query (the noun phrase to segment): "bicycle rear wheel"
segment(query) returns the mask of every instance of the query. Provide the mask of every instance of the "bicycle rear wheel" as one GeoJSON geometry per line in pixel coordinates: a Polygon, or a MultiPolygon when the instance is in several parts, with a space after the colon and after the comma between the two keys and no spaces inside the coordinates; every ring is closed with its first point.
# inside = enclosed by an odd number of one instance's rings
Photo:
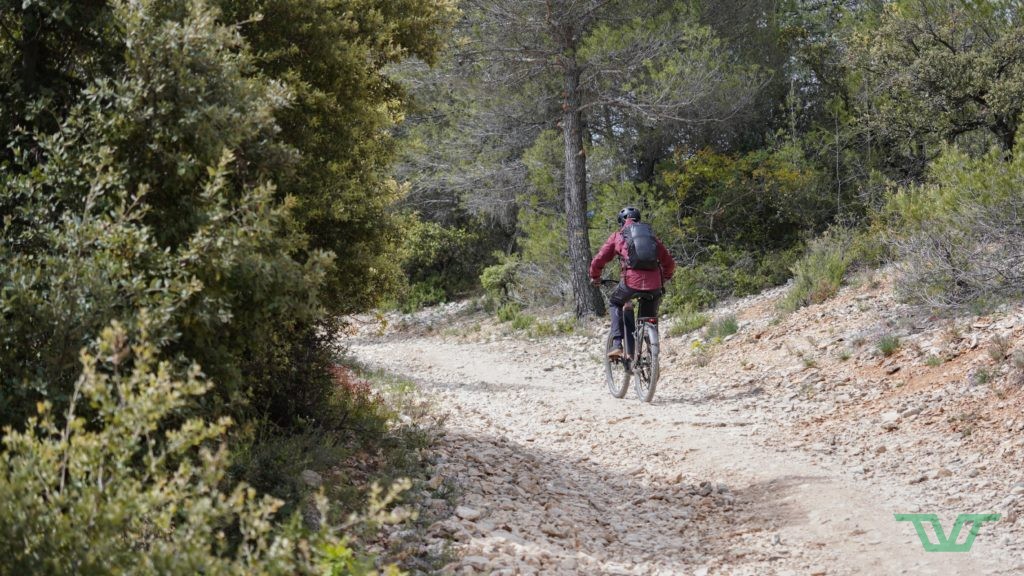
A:
{"type": "Polygon", "coordinates": [[[654,396],[660,371],[659,362],[659,348],[658,337],[656,332],[657,328],[652,326],[645,326],[643,338],[637,342],[637,358],[633,367],[634,389],[638,399],[644,402],[650,402],[654,396]]]}
{"type": "Polygon", "coordinates": [[[603,360],[605,369],[606,381],[609,391],[615,398],[623,398],[628,390],[630,382],[630,374],[627,368],[627,361],[623,360],[612,361],[606,354],[611,351],[613,342],[611,333],[609,332],[606,343],[606,348],[603,360]]]}

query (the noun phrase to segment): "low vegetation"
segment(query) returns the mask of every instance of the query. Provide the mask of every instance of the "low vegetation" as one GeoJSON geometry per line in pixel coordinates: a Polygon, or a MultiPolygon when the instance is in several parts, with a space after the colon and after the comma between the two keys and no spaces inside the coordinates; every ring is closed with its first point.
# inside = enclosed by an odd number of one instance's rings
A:
{"type": "Polygon", "coordinates": [[[705,339],[712,341],[721,341],[728,337],[737,333],[739,329],[739,324],[735,315],[726,315],[710,322],[707,326],[705,332],[705,339]]]}
{"type": "Polygon", "coordinates": [[[709,321],[709,317],[707,314],[695,311],[693,306],[689,306],[675,315],[674,322],[668,332],[668,336],[680,336],[694,332],[706,326],[709,321]]]}
{"type": "Polygon", "coordinates": [[[877,343],[877,350],[885,357],[892,356],[901,346],[901,341],[899,337],[891,334],[888,334],[881,336],[877,343]]]}

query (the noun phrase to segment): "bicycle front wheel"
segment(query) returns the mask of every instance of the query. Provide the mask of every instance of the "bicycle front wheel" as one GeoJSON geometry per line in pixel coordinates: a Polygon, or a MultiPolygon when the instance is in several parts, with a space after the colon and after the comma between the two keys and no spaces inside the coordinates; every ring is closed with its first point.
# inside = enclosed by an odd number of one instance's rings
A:
{"type": "Polygon", "coordinates": [[[639,400],[650,403],[654,396],[660,372],[659,361],[660,343],[656,326],[648,325],[644,327],[644,337],[637,343],[637,357],[634,364],[634,390],[639,400]]]}
{"type": "Polygon", "coordinates": [[[627,361],[623,360],[613,360],[608,357],[607,353],[611,351],[613,343],[612,335],[609,332],[606,343],[606,348],[603,360],[604,362],[606,381],[609,391],[614,397],[620,399],[624,397],[629,387],[630,381],[630,374],[627,368],[627,361]]]}

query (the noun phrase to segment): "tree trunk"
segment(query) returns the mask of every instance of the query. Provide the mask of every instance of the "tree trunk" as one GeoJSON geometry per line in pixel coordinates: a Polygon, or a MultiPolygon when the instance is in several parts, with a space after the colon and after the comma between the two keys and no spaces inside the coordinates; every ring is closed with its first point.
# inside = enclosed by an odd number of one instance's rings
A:
{"type": "Polygon", "coordinates": [[[586,158],[583,145],[581,102],[579,89],[580,71],[572,60],[565,68],[564,85],[565,95],[562,126],[565,150],[565,201],[571,280],[577,318],[591,314],[604,315],[604,306],[599,290],[590,284],[588,272],[592,256],[587,219],[586,158]]]}

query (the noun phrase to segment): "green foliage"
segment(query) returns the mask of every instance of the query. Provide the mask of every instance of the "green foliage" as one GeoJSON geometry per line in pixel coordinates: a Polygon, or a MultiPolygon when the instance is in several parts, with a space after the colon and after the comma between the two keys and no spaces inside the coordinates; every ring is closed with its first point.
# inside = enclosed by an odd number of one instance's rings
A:
{"type": "Polygon", "coordinates": [[[547,322],[537,319],[530,329],[530,335],[536,337],[547,337],[564,335],[573,333],[577,326],[575,318],[564,318],[553,322],[547,322]]]}
{"type": "Polygon", "coordinates": [[[442,302],[449,298],[464,295],[477,286],[477,277],[484,264],[494,261],[494,256],[484,250],[487,246],[482,237],[482,231],[455,227],[446,227],[434,222],[421,220],[415,213],[404,218],[402,244],[396,253],[408,285],[399,297],[399,307],[405,311],[411,311],[430,305],[442,302]]]}
{"type": "Polygon", "coordinates": [[[483,269],[480,278],[481,285],[491,299],[496,302],[503,303],[502,307],[511,305],[519,286],[518,274],[520,266],[520,259],[516,256],[507,256],[498,254],[499,263],[483,269]]]}
{"type": "Polygon", "coordinates": [[[876,232],[869,230],[859,232],[845,227],[833,227],[820,237],[810,241],[806,253],[793,265],[794,283],[780,303],[780,307],[783,311],[792,312],[802,307],[821,303],[833,297],[839,290],[849,271],[856,266],[874,266],[880,263],[885,254],[885,249],[876,232]]]}
{"type": "Polygon", "coordinates": [[[992,371],[984,367],[980,367],[975,370],[971,376],[971,381],[974,385],[981,386],[989,384],[994,378],[992,371]]]}
{"type": "Polygon", "coordinates": [[[535,324],[536,320],[534,317],[520,312],[513,317],[511,321],[511,325],[513,329],[522,331],[530,329],[535,324]]]}
{"type": "MultiPolygon", "coordinates": [[[[0,102],[0,132],[6,140],[15,140],[29,146],[38,132],[47,133],[54,130],[79,97],[81,88],[93,78],[109,75],[117,66],[124,47],[117,33],[113,2],[74,0],[37,1],[1,0],[0,5],[0,102]]],[[[10,159],[9,152],[2,151],[0,159],[10,159]]]]}
{"type": "Polygon", "coordinates": [[[709,321],[709,317],[705,314],[696,311],[693,305],[688,305],[675,312],[675,319],[674,323],[668,332],[668,336],[679,336],[691,333],[704,327],[709,321]]]}
{"type": "Polygon", "coordinates": [[[886,334],[881,337],[877,343],[877,348],[886,358],[893,354],[900,348],[901,344],[899,337],[891,334],[886,334]]]}
{"type": "Polygon", "coordinates": [[[800,254],[799,248],[767,253],[748,252],[735,249],[723,249],[713,246],[708,249],[707,259],[693,266],[680,266],[668,290],[663,306],[666,313],[678,313],[689,308],[696,310],[706,308],[727,297],[740,297],[757,293],[765,289],[785,283],[791,276],[790,268],[800,254]]]}
{"type": "Polygon", "coordinates": [[[251,77],[245,47],[233,28],[217,24],[217,14],[201,2],[117,4],[114,9],[123,43],[130,44],[120,77],[94,79],[55,135],[41,137],[32,153],[15,145],[13,163],[0,174],[0,212],[5,213],[0,261],[4,282],[0,295],[5,321],[0,327],[0,363],[3,367],[3,423],[18,423],[30,414],[37,400],[49,398],[62,410],[77,376],[74,359],[80,346],[114,316],[132,325],[142,310],[150,310],[152,339],[171,356],[200,360],[218,385],[205,409],[212,413],[239,413],[253,401],[285,400],[294,390],[277,379],[287,373],[295,386],[311,383],[294,377],[315,372],[318,355],[307,348],[321,314],[319,290],[332,263],[328,254],[306,249],[302,237],[288,231],[288,205],[276,202],[274,187],[253,180],[260,168],[273,169],[278,146],[264,141],[274,128],[272,115],[284,103],[279,88],[251,77]],[[195,87],[179,94],[177,86],[195,87]],[[253,158],[270,158],[258,166],[253,158]]]}
{"type": "Polygon", "coordinates": [[[402,292],[398,306],[401,311],[407,313],[414,312],[423,308],[445,302],[447,298],[447,291],[440,285],[440,281],[436,279],[416,283],[409,286],[402,292]]]}
{"type": "Polygon", "coordinates": [[[739,329],[738,321],[735,315],[728,315],[715,319],[707,326],[705,338],[712,341],[718,341],[723,340],[727,337],[737,333],[739,329]]]}
{"type": "Polygon", "coordinates": [[[512,322],[521,315],[522,311],[521,306],[512,302],[508,302],[498,308],[496,315],[500,322],[512,322]]]}
{"type": "Polygon", "coordinates": [[[524,152],[523,159],[530,187],[518,199],[519,209],[517,223],[521,236],[519,240],[522,264],[517,271],[520,298],[534,304],[563,304],[572,292],[569,286],[569,265],[563,195],[564,146],[561,134],[550,129],[541,133],[530,148],[524,152]]]}
{"type": "Polygon", "coordinates": [[[288,171],[278,172],[279,195],[292,197],[294,225],[306,235],[311,249],[331,252],[344,266],[332,270],[326,278],[324,305],[336,314],[369,308],[381,302],[399,286],[399,260],[394,257],[401,241],[399,222],[389,208],[401,196],[401,190],[388,176],[396,152],[392,132],[403,116],[406,94],[385,69],[410,56],[433,62],[445,40],[445,32],[454,12],[454,3],[446,0],[357,0],[353,2],[272,0],[216,0],[230,22],[248,21],[240,29],[257,57],[254,63],[262,74],[286,87],[291,95],[290,105],[278,112],[279,138],[299,154],[288,171]],[[352,281],[352,271],[358,271],[359,281],[352,281]]]}
{"type": "Polygon", "coordinates": [[[905,300],[937,310],[984,310],[1000,300],[1020,298],[1024,284],[1024,236],[1019,215],[1024,204],[1020,183],[1024,176],[1024,161],[1020,146],[1009,158],[997,149],[975,158],[956,148],[947,148],[929,169],[928,180],[924,185],[903,187],[890,200],[884,213],[894,246],[901,262],[898,292],[905,300]]]}
{"type": "Polygon", "coordinates": [[[786,145],[774,150],[762,150],[737,157],[705,150],[676,162],[676,166],[666,168],[662,173],[663,182],[679,206],[677,218],[683,229],[683,236],[698,241],[708,238],[726,238],[729,246],[747,250],[786,249],[799,242],[802,231],[823,228],[835,212],[835,203],[821,193],[823,176],[813,163],[807,161],[798,146],[786,145]]]}
{"type": "Polygon", "coordinates": [[[327,532],[303,534],[297,516],[276,529],[271,522],[282,502],[258,495],[245,485],[223,489],[228,451],[215,447],[230,422],[225,418],[212,423],[199,418],[180,419],[189,401],[210,388],[194,364],[180,381],[170,363],[158,361],[159,351],[148,339],[146,321],[137,339],[119,323],[107,328],[95,346],[81,354],[82,370],[64,425],[59,425],[49,402],[39,403],[39,415],[26,421],[26,431],[4,430],[4,452],[0,460],[0,548],[6,574],[54,573],[99,574],[124,571],[141,574],[290,574],[319,572],[317,550],[332,543],[327,532]]]}
{"type": "Polygon", "coordinates": [[[856,77],[871,100],[871,114],[865,114],[865,122],[883,135],[920,146],[927,136],[952,141],[982,130],[989,132],[988,143],[998,143],[1005,151],[1014,149],[1024,98],[1024,32],[1019,2],[1008,0],[977,2],[956,2],[945,0],[901,0],[869,6],[861,14],[850,40],[850,62],[860,74],[856,77]]]}

